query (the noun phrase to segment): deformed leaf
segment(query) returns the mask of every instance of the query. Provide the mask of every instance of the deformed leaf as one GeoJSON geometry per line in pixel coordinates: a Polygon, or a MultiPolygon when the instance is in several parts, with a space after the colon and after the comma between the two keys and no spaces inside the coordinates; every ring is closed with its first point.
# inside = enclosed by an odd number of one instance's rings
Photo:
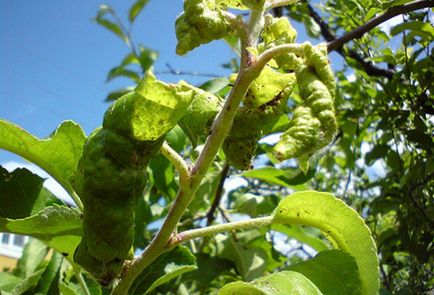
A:
{"type": "Polygon", "coordinates": [[[240,281],[227,284],[219,291],[219,295],[285,295],[289,294],[294,295],[303,295],[307,294],[312,295],[318,295],[323,294],[310,280],[300,273],[292,271],[283,271],[281,272],[275,273],[260,278],[249,283],[240,281]]]}
{"type": "Polygon", "coordinates": [[[148,71],[144,78],[140,82],[133,92],[128,93],[115,101],[105,114],[103,124],[104,128],[115,131],[140,141],[154,141],[173,128],[186,113],[189,106],[194,96],[194,92],[182,82],[175,84],[167,84],[156,79],[152,72],[148,71]]]}
{"type": "Polygon", "coordinates": [[[72,121],[63,121],[50,137],[44,139],[40,139],[32,135],[18,126],[4,120],[0,120],[0,148],[19,155],[42,168],[55,179],[70,193],[73,191],[70,181],[76,169],[86,137],[80,126],[72,121]]]}
{"type": "Polygon", "coordinates": [[[322,293],[329,295],[354,295],[361,294],[362,288],[358,268],[355,260],[349,253],[339,250],[328,250],[319,253],[312,259],[290,266],[286,269],[298,272],[305,276],[310,280],[320,289],[322,293]]]}
{"type": "Polygon", "coordinates": [[[313,191],[305,191],[301,192],[297,192],[287,197],[280,202],[274,214],[273,223],[294,224],[301,224],[315,227],[321,230],[337,244],[338,248],[351,254],[355,259],[359,270],[362,283],[362,294],[377,294],[379,289],[379,269],[376,245],[372,237],[371,232],[357,212],[329,193],[313,191]]]}

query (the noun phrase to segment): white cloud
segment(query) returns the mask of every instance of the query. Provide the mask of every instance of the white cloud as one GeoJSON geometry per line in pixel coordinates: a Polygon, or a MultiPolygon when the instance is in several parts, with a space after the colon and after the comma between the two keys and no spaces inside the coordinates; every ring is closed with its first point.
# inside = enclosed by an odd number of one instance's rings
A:
{"type": "Polygon", "coordinates": [[[31,163],[25,162],[11,161],[7,161],[0,165],[10,172],[18,168],[25,168],[31,171],[41,177],[47,179],[44,183],[44,187],[51,191],[55,196],[69,204],[74,204],[73,200],[71,199],[69,195],[59,183],[57,182],[49,175],[43,170],[37,166],[31,163]]]}

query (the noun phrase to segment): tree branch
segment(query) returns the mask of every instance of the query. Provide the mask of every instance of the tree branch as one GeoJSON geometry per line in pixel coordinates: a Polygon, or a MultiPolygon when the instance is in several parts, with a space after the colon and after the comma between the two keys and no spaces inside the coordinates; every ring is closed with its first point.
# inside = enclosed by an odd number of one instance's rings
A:
{"type": "Polygon", "coordinates": [[[434,0],[421,0],[419,1],[415,1],[411,3],[399,6],[394,6],[390,8],[384,13],[378,16],[371,19],[363,25],[357,28],[341,37],[334,40],[327,40],[329,41],[327,45],[329,51],[336,50],[340,48],[346,43],[350,41],[361,37],[368,32],[380,24],[385,22],[390,19],[398,15],[421,9],[425,8],[434,7],[434,0]]]}
{"type": "Polygon", "coordinates": [[[315,22],[319,25],[321,32],[322,36],[328,41],[327,47],[329,52],[334,51],[338,52],[343,58],[348,57],[353,59],[357,61],[364,69],[368,75],[373,76],[387,77],[388,79],[392,78],[394,74],[393,70],[386,69],[382,69],[376,66],[371,62],[367,61],[359,54],[355,50],[351,49],[347,49],[342,48],[344,44],[343,43],[340,47],[332,48],[328,45],[332,42],[339,40],[329,26],[313,8],[310,4],[307,3],[307,7],[310,15],[315,22]]]}

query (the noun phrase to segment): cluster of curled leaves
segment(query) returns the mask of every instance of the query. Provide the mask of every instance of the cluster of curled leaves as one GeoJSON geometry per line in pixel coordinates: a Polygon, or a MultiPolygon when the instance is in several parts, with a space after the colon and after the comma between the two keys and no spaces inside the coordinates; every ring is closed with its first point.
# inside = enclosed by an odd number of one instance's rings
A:
{"type": "MultiPolygon", "coordinates": [[[[182,81],[174,85],[159,81],[149,69],[134,90],[120,97],[107,109],[101,126],[86,138],[79,126],[72,122],[64,122],[49,139],[40,140],[10,122],[0,121],[0,137],[5,138],[0,147],[20,155],[43,168],[61,183],[71,195],[77,195],[83,206],[82,211],[53,203],[53,199],[43,194],[40,185],[26,212],[10,213],[0,216],[1,231],[34,236],[45,244],[33,247],[51,247],[64,256],[54,255],[50,263],[43,265],[42,258],[31,272],[39,279],[20,281],[19,287],[4,287],[13,294],[27,292],[41,292],[39,282],[43,278],[61,276],[62,284],[56,287],[65,293],[79,285],[65,265],[65,260],[76,270],[82,268],[89,274],[86,278],[101,286],[110,288],[134,256],[134,243],[136,237],[136,215],[144,194],[150,162],[157,157],[163,143],[176,127],[188,138],[190,151],[206,140],[216,116],[221,109],[225,99],[224,95],[203,90],[182,81]]],[[[222,148],[222,155],[229,164],[240,170],[250,169],[258,141],[264,136],[280,132],[282,136],[272,149],[272,155],[278,162],[296,157],[303,172],[308,169],[309,158],[332,140],[337,128],[334,109],[335,84],[325,48],[304,43],[298,55],[288,54],[270,61],[249,87],[222,148]]],[[[303,232],[301,225],[319,229],[328,242],[312,238],[311,245],[318,253],[313,259],[288,266],[278,262],[279,270],[263,269],[258,273],[246,268],[246,261],[236,262],[232,272],[243,276],[232,275],[218,286],[220,294],[375,294],[378,289],[378,263],[375,244],[362,218],[352,209],[331,194],[314,191],[296,192],[281,200],[273,212],[268,212],[271,226],[281,232],[303,232]]],[[[236,33],[235,25],[228,9],[262,9],[266,1],[185,0],[183,13],[176,20],[177,53],[185,54],[200,45],[236,33]]],[[[167,282],[187,273],[200,270],[200,253],[187,247],[179,246],[157,258],[132,284],[131,294],[145,294],[168,289],[167,282]]],[[[286,18],[274,18],[266,15],[258,46],[252,54],[258,54],[277,45],[295,43],[296,33],[286,18]]],[[[9,185],[23,181],[20,173],[3,171],[2,182],[9,185]]],[[[236,83],[235,73],[227,80],[236,83]]],[[[228,260],[234,254],[220,254],[228,260]]],[[[16,276],[6,278],[12,282],[16,276]]],[[[250,260],[258,258],[252,254],[250,260]]]]}

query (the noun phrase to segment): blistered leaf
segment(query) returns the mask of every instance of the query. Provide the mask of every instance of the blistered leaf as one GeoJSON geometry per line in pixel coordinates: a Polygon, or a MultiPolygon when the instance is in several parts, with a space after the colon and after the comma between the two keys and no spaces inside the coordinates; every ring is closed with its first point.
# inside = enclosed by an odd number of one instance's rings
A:
{"type": "Polygon", "coordinates": [[[176,48],[176,54],[183,55],[202,44],[205,44],[222,38],[229,34],[232,30],[230,23],[226,19],[222,12],[216,5],[215,0],[186,0],[184,3],[184,11],[176,20],[176,35],[178,42],[176,48]]]}
{"type": "Polygon", "coordinates": [[[116,100],[106,112],[104,117],[103,128],[115,131],[140,141],[156,140],[175,126],[182,117],[186,114],[187,110],[194,96],[194,92],[182,82],[175,84],[167,84],[159,80],[149,71],[138,85],[133,92],[127,94],[116,100]]]}
{"type": "Polygon", "coordinates": [[[4,120],[0,120],[0,148],[17,154],[39,166],[52,176],[69,192],[73,191],[70,181],[76,169],[86,137],[79,125],[71,121],[64,121],[53,133],[50,137],[44,139],[40,139],[32,135],[18,126],[4,120]]]}
{"type": "Polygon", "coordinates": [[[266,66],[261,72],[259,76],[252,82],[249,88],[244,101],[247,107],[252,108],[256,108],[265,104],[269,103],[273,100],[277,100],[281,97],[283,99],[287,99],[292,91],[294,84],[295,86],[296,79],[295,75],[292,73],[285,74],[279,73],[270,67],[266,66]]]}
{"type": "Polygon", "coordinates": [[[319,295],[323,294],[310,280],[298,272],[287,271],[280,272],[265,276],[251,282],[243,282],[239,281],[225,285],[219,292],[219,295],[285,295],[289,294],[294,295],[303,295],[307,294],[312,295],[319,295]]]}
{"type": "Polygon", "coordinates": [[[214,119],[223,104],[223,100],[219,97],[211,93],[187,84],[184,84],[194,91],[194,98],[187,110],[187,113],[180,122],[181,127],[194,145],[197,145],[200,139],[204,139],[208,134],[214,119]]]}
{"type": "Polygon", "coordinates": [[[286,44],[295,42],[296,36],[297,38],[297,33],[290,23],[287,17],[274,18],[268,15],[266,18],[265,26],[261,35],[264,40],[266,48],[274,45],[286,44]]]}
{"type": "Polygon", "coordinates": [[[358,266],[363,287],[363,294],[377,294],[379,287],[379,270],[376,246],[369,229],[366,225],[361,217],[351,208],[331,194],[313,191],[295,192],[281,201],[274,214],[273,223],[296,224],[306,225],[315,227],[321,230],[335,242],[340,249],[352,255],[355,259],[358,266]]]}

